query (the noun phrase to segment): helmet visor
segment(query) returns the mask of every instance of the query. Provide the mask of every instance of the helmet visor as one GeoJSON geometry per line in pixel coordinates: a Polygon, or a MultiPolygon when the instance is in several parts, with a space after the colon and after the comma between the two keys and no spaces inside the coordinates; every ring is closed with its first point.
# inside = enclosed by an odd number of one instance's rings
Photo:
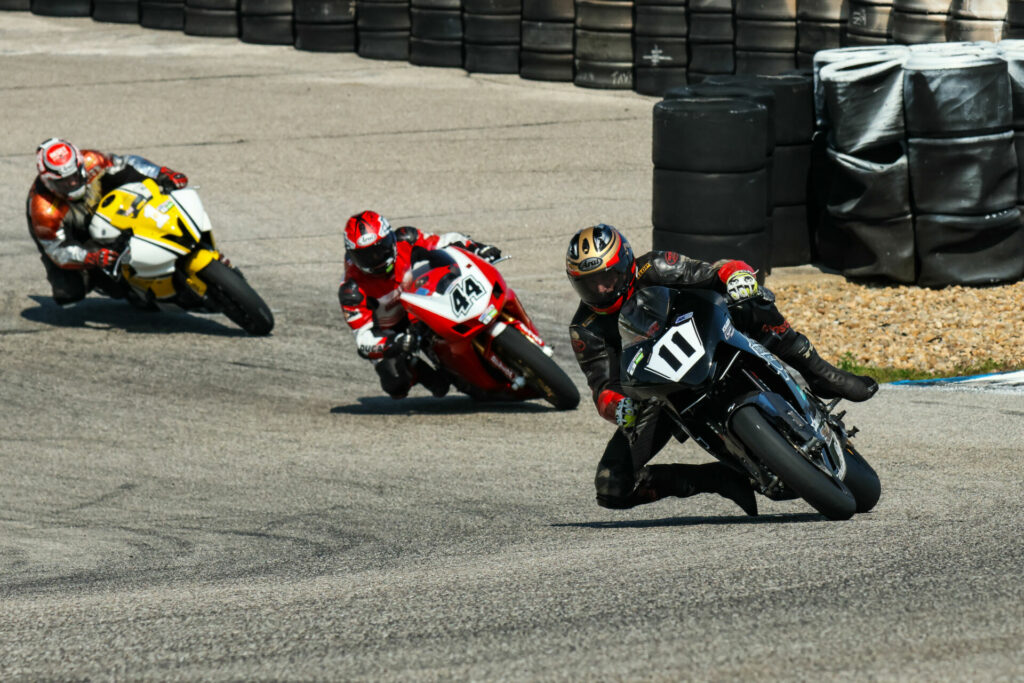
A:
{"type": "Polygon", "coordinates": [[[83,194],[86,184],[84,172],[80,169],[69,176],[62,178],[46,178],[46,185],[55,193],[63,197],[77,198],[83,194]]]}
{"type": "Polygon", "coordinates": [[[348,254],[357,267],[367,273],[376,274],[386,274],[394,264],[396,249],[396,239],[394,233],[389,233],[386,237],[372,245],[361,248],[349,249],[348,254]]]}
{"type": "Polygon", "coordinates": [[[583,302],[594,308],[606,308],[614,304],[625,292],[632,277],[632,260],[621,259],[614,266],[589,274],[581,275],[571,279],[574,289],[583,302]]]}

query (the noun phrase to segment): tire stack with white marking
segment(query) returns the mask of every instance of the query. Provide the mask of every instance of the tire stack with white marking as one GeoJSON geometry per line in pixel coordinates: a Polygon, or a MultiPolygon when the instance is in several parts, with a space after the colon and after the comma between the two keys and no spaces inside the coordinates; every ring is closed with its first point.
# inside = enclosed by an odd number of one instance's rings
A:
{"type": "Polygon", "coordinates": [[[670,88],[687,84],[687,0],[634,0],[634,62],[635,66],[634,89],[641,94],[661,96],[670,88]]]}
{"type": "Polygon", "coordinates": [[[675,93],[654,106],[653,143],[653,184],[652,203],[653,245],[655,249],[674,251],[709,261],[727,258],[742,259],[754,266],[762,276],[769,271],[771,242],[766,213],[769,189],[767,162],[771,124],[766,106],[750,99],[692,96],[675,93]]]}
{"type": "Polygon", "coordinates": [[[522,15],[519,75],[524,79],[548,81],[573,81],[574,57],[573,53],[575,6],[574,0],[522,0],[522,15]]]}
{"type": "Polygon", "coordinates": [[[355,25],[356,7],[356,0],[294,0],[294,44],[297,49],[321,52],[353,52],[356,46],[356,29],[355,25]]]}
{"type": "Polygon", "coordinates": [[[239,23],[238,0],[185,0],[184,13],[184,32],[188,35],[222,37],[237,37],[239,33],[239,23]]]}
{"type": "Polygon", "coordinates": [[[956,49],[947,53],[912,50],[904,66],[904,104],[912,201],[915,213],[915,245],[919,266],[918,283],[929,287],[953,284],[986,284],[1019,279],[1024,273],[1024,239],[1018,202],[1018,168],[1014,142],[1013,118],[1007,62],[993,49],[956,49]]]}
{"type": "Polygon", "coordinates": [[[952,0],[947,29],[947,40],[951,42],[960,41],[982,41],[997,42],[1002,39],[1008,10],[1007,0],[952,0]]]}
{"type": "Polygon", "coordinates": [[[633,0],[575,0],[575,37],[574,54],[575,60],[574,83],[578,86],[590,88],[629,90],[633,88],[633,0]]]}
{"type": "Polygon", "coordinates": [[[914,44],[940,43],[946,41],[946,28],[950,0],[893,0],[893,7],[891,15],[891,31],[893,43],[909,45],[914,44]]]}
{"type": "Polygon", "coordinates": [[[903,67],[907,52],[905,47],[865,48],[819,54],[817,59],[825,62],[817,72],[819,119],[825,126],[829,176],[826,224],[829,229],[818,233],[817,247],[820,258],[852,278],[880,278],[906,283],[915,282],[914,223],[911,209],[908,161],[904,146],[903,67]]]}
{"type": "Polygon", "coordinates": [[[735,70],[737,74],[749,74],[756,73],[775,74],[794,69],[797,44],[797,0],[735,0],[735,70]]]}
{"type": "Polygon", "coordinates": [[[731,74],[735,72],[735,37],[733,0],[690,0],[689,5],[690,12],[688,20],[689,30],[688,38],[689,56],[688,79],[692,82],[699,82],[711,75],[731,74]]]}
{"type": "Polygon", "coordinates": [[[519,72],[519,56],[521,36],[522,0],[463,0],[464,54],[464,68],[468,72],[515,74],[519,72]]]}
{"type": "Polygon", "coordinates": [[[849,14],[847,22],[846,46],[874,46],[892,43],[892,32],[891,28],[893,4],[893,0],[849,0],[849,14]]]}
{"type": "Polygon", "coordinates": [[[294,45],[294,11],[293,0],[239,0],[239,37],[243,42],[259,44],[294,45]]]}
{"type": "Polygon", "coordinates": [[[411,28],[409,48],[409,62],[418,65],[448,67],[461,67],[463,63],[463,39],[462,0],[411,0],[410,16],[411,20],[411,28]]]}
{"type": "Polygon", "coordinates": [[[849,5],[847,0],[797,0],[797,67],[808,68],[812,67],[814,53],[822,50],[838,48],[845,45],[849,5]]]}
{"type": "Polygon", "coordinates": [[[409,0],[357,0],[356,10],[357,52],[361,57],[373,59],[406,61],[409,57],[409,44],[411,24],[409,0]]]}

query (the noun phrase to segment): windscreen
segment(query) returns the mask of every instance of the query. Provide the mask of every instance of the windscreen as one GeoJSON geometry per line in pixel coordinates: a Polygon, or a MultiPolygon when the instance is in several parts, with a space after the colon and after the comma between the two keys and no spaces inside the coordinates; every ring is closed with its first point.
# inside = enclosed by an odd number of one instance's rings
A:
{"type": "Polygon", "coordinates": [[[442,294],[446,293],[452,283],[459,279],[461,271],[455,260],[446,251],[421,249],[417,248],[413,250],[411,276],[414,290],[427,287],[431,280],[437,278],[436,284],[432,287],[437,293],[442,294]],[[444,269],[447,271],[441,274],[430,275],[437,269],[444,269]]]}
{"type": "Polygon", "coordinates": [[[672,290],[662,287],[647,287],[640,290],[622,306],[619,317],[619,328],[623,348],[657,337],[666,328],[673,297],[672,290]]]}

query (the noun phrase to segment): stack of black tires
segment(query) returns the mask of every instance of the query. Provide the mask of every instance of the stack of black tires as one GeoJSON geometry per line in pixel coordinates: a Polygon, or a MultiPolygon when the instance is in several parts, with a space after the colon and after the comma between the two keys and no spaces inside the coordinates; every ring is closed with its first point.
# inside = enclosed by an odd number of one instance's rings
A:
{"type": "Polygon", "coordinates": [[[1018,174],[1007,62],[994,50],[967,50],[938,53],[911,54],[905,65],[904,97],[911,191],[916,223],[915,229],[919,284],[936,287],[951,284],[982,284],[1019,279],[1024,273],[1024,235],[1021,231],[1021,214],[1017,208],[1018,174]]]}
{"type": "Polygon", "coordinates": [[[891,16],[891,28],[892,42],[900,45],[939,43],[946,41],[946,27],[948,16],[949,0],[894,0],[891,16]]]}
{"type": "Polygon", "coordinates": [[[733,0],[689,0],[689,33],[688,37],[689,57],[688,79],[692,82],[699,82],[711,75],[732,74],[736,71],[735,52],[735,34],[733,0]]]}
{"type": "Polygon", "coordinates": [[[357,0],[356,10],[357,52],[361,57],[373,59],[408,61],[411,24],[409,0],[357,0]]]}
{"type": "Polygon", "coordinates": [[[845,45],[850,46],[869,46],[884,45],[892,42],[892,34],[891,27],[893,4],[892,0],[850,0],[848,14],[846,40],[845,45]]]}
{"type": "Polygon", "coordinates": [[[1002,39],[1008,10],[1007,0],[953,0],[950,6],[950,12],[947,27],[947,40],[951,42],[962,41],[982,41],[997,42],[1002,39]]]}
{"type": "Polygon", "coordinates": [[[294,0],[294,44],[297,49],[322,52],[353,52],[356,46],[356,0],[294,0]]]}
{"type": "Polygon", "coordinates": [[[142,27],[166,30],[184,30],[184,0],[139,0],[139,23],[142,27]]]}
{"type": "Polygon", "coordinates": [[[103,22],[137,24],[139,20],[139,0],[93,0],[92,4],[91,15],[94,20],[103,22]]]}
{"type": "Polygon", "coordinates": [[[634,57],[632,33],[633,29],[633,0],[575,0],[575,37],[574,52],[575,60],[574,83],[580,87],[629,90],[633,88],[633,65],[634,57]]]}
{"type": "Polygon", "coordinates": [[[575,0],[522,0],[522,16],[520,54],[520,76],[524,79],[550,81],[573,81],[574,57],[573,53],[574,35],[575,0]]]}
{"type": "Polygon", "coordinates": [[[239,33],[239,23],[238,0],[185,0],[184,13],[184,32],[188,35],[222,37],[237,37],[239,33]]]}
{"type": "Polygon", "coordinates": [[[797,67],[802,68],[811,68],[815,53],[822,50],[838,48],[845,45],[849,5],[847,0],[797,0],[797,67]]]}
{"type": "Polygon", "coordinates": [[[519,72],[519,57],[521,37],[522,0],[463,0],[464,50],[464,68],[468,72],[515,74],[519,72]]]}
{"type": "Polygon", "coordinates": [[[687,84],[687,0],[635,0],[634,11],[634,89],[641,94],[660,96],[673,87],[687,84]]]}
{"type": "Polygon", "coordinates": [[[239,0],[239,37],[243,42],[261,44],[294,45],[294,11],[293,0],[239,0]]]}
{"type": "Polygon", "coordinates": [[[411,0],[410,16],[411,20],[411,29],[409,45],[409,62],[418,65],[448,67],[461,67],[463,63],[463,37],[462,0],[411,0]]]}
{"type": "Polygon", "coordinates": [[[796,0],[735,0],[735,69],[737,74],[772,74],[783,73],[794,69],[797,46],[797,27],[796,0]]]}
{"type": "Polygon", "coordinates": [[[674,251],[709,261],[727,258],[743,259],[755,267],[762,278],[770,268],[771,241],[767,211],[769,205],[768,154],[772,124],[767,107],[756,100],[688,94],[684,89],[670,91],[670,98],[655,104],[653,118],[653,245],[655,249],[674,251]]]}
{"type": "Polygon", "coordinates": [[[1006,19],[1004,30],[1004,37],[1008,39],[1019,39],[1024,38],[1024,0],[1008,0],[1006,19]]]}

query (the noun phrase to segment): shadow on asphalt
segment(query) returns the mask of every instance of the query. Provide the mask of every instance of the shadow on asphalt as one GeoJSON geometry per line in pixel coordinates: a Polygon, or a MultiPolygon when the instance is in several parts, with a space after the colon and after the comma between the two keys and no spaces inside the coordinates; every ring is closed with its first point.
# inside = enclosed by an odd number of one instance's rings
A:
{"type": "Polygon", "coordinates": [[[799,513],[795,514],[782,514],[760,515],[756,517],[741,515],[722,517],[701,516],[679,517],[645,520],[624,520],[566,523],[551,523],[551,527],[569,527],[602,529],[688,526],[750,524],[783,524],[821,522],[828,521],[823,515],[815,513],[799,513]]]}
{"type": "Polygon", "coordinates": [[[357,398],[358,404],[335,406],[329,411],[333,414],[343,414],[406,415],[498,413],[539,413],[554,410],[541,402],[524,402],[502,401],[486,402],[478,401],[468,396],[455,394],[443,398],[425,397],[414,397],[395,400],[385,396],[363,397],[357,398]]]}
{"type": "Polygon", "coordinates": [[[49,297],[33,295],[29,297],[36,302],[37,306],[23,310],[20,315],[27,320],[56,327],[74,328],[121,329],[130,333],[149,334],[159,334],[176,332],[224,336],[248,336],[244,331],[209,318],[174,309],[163,311],[139,311],[123,301],[111,299],[90,297],[66,307],[57,306],[49,297]]]}

